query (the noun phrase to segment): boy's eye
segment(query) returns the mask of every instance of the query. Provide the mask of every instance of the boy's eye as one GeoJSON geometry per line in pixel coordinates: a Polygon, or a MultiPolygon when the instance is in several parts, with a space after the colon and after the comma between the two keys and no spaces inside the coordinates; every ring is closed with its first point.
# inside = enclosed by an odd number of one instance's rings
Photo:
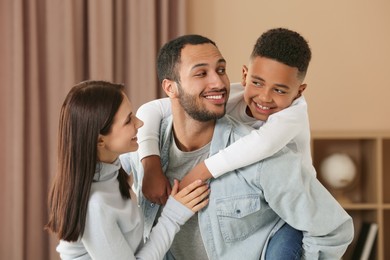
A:
{"type": "Polygon", "coordinates": [[[285,90],[281,89],[275,89],[275,93],[276,92],[279,94],[286,94],[287,92],[285,90]]]}
{"type": "Polygon", "coordinates": [[[256,81],[252,81],[252,84],[257,87],[260,87],[264,85],[260,82],[256,81]]]}

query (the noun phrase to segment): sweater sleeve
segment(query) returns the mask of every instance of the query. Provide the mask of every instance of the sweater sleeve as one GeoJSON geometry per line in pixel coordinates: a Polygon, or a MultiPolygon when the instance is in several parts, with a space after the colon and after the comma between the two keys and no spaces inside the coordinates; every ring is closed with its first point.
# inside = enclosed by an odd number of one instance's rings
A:
{"type": "Polygon", "coordinates": [[[149,240],[147,240],[145,244],[136,254],[136,259],[161,259],[169,249],[177,232],[180,230],[180,226],[184,224],[194,213],[189,209],[177,201],[171,196],[170,196],[164,208],[156,226],[154,226],[151,232],[149,240]]]}
{"type": "Polygon", "coordinates": [[[130,259],[158,260],[162,259],[172,244],[175,234],[180,230],[180,226],[184,224],[194,213],[189,209],[170,196],[156,226],[151,231],[150,238],[146,243],[142,245],[142,234],[140,237],[134,236],[134,240],[139,240],[140,245],[138,249],[132,249],[126,240],[120,228],[112,216],[98,204],[92,205],[92,209],[87,219],[89,228],[84,232],[82,242],[92,259],[100,260],[113,259],[121,260],[130,259]]]}
{"type": "MultiPolygon", "coordinates": [[[[115,219],[109,211],[105,210],[105,208],[98,203],[89,203],[85,230],[82,239],[82,243],[92,259],[98,260],[115,259],[121,260],[130,259],[135,259],[135,249],[131,248],[118,224],[115,219]]],[[[142,241],[142,235],[139,237],[134,236],[134,239],[139,239],[140,244],[142,241]]]]}
{"type": "Polygon", "coordinates": [[[159,134],[160,124],[161,120],[171,114],[171,109],[170,102],[169,98],[164,98],[151,101],[143,105],[138,109],[137,113],[137,117],[141,119],[144,123],[143,127],[139,128],[137,136],[139,145],[138,153],[141,161],[145,157],[152,155],[160,155],[159,146],[159,134]]]}
{"type": "Polygon", "coordinates": [[[270,116],[265,124],[258,129],[253,131],[248,135],[241,138],[226,148],[220,151],[216,154],[205,160],[206,166],[213,176],[216,178],[227,172],[249,165],[266,158],[274,154],[295,138],[303,129],[303,127],[308,126],[307,117],[307,105],[303,97],[300,97],[289,107],[270,116]],[[236,152],[240,150],[240,154],[236,152]]]}

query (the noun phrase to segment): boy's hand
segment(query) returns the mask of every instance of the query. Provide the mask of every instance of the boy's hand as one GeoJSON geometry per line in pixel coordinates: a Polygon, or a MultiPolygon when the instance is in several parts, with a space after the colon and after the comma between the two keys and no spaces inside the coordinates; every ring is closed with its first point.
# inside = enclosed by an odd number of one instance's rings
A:
{"type": "Polygon", "coordinates": [[[186,174],[186,175],[181,181],[179,185],[179,190],[181,190],[188,185],[196,180],[200,180],[204,182],[205,182],[209,179],[212,178],[212,174],[209,171],[204,162],[197,164],[191,171],[186,174]]]}
{"type": "Polygon", "coordinates": [[[208,204],[209,200],[207,197],[209,195],[210,191],[207,184],[206,184],[200,180],[197,180],[191,183],[186,187],[179,192],[178,191],[178,187],[179,185],[177,180],[175,180],[171,195],[178,201],[191,210],[195,213],[196,212],[203,208],[208,204]]]}
{"type": "Polygon", "coordinates": [[[154,203],[161,205],[165,205],[166,202],[171,192],[171,186],[168,179],[164,174],[162,170],[161,164],[160,157],[156,155],[152,155],[142,159],[142,163],[144,168],[144,175],[142,187],[142,191],[145,198],[154,203]]]}

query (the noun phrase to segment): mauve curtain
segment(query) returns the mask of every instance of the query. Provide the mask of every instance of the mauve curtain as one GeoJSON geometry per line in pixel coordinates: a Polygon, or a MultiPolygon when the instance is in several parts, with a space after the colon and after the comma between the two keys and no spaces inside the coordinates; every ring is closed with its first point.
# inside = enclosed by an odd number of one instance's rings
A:
{"type": "Polygon", "coordinates": [[[125,83],[127,92],[135,108],[145,102],[161,96],[160,88],[157,83],[155,68],[155,57],[160,46],[168,40],[185,32],[185,0],[0,0],[0,80],[1,84],[0,107],[0,135],[3,139],[3,146],[0,150],[1,179],[0,186],[0,259],[24,260],[29,259],[59,259],[55,249],[57,239],[42,229],[47,220],[47,194],[56,166],[57,129],[59,109],[66,94],[75,83],[88,79],[100,79],[125,83]]]}

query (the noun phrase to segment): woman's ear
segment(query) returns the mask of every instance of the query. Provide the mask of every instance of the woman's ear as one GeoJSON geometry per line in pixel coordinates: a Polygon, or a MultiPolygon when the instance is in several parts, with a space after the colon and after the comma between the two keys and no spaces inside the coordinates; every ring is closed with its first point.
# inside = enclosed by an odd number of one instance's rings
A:
{"type": "Polygon", "coordinates": [[[98,148],[103,148],[105,145],[105,141],[104,136],[99,134],[98,139],[98,140],[97,144],[98,148]]]}
{"type": "Polygon", "coordinates": [[[164,79],[162,82],[162,87],[164,91],[168,97],[172,98],[176,97],[177,87],[176,82],[168,79],[164,79]]]}

